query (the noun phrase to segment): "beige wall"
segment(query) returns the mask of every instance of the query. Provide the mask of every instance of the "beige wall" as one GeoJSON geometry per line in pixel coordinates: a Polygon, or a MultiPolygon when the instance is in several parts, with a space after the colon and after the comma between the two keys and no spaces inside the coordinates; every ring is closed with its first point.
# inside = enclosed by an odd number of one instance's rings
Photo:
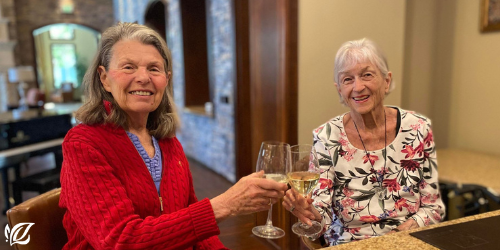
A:
{"type": "Polygon", "coordinates": [[[430,116],[433,120],[433,127],[436,137],[437,146],[442,148],[447,147],[467,149],[500,155],[500,148],[497,144],[500,139],[500,118],[499,103],[500,83],[496,75],[500,70],[500,32],[488,33],[480,33],[479,29],[480,11],[480,1],[462,0],[446,0],[442,1],[424,0],[408,0],[407,29],[405,48],[405,81],[402,105],[407,108],[416,110],[430,116]]]}
{"type": "Polygon", "coordinates": [[[366,37],[371,39],[378,43],[387,56],[390,69],[393,73],[396,84],[396,88],[386,100],[386,104],[401,105],[403,70],[403,65],[406,1],[394,0],[375,1],[371,0],[299,0],[299,105],[298,115],[299,143],[312,143],[312,129],[334,117],[348,110],[339,104],[339,98],[333,83],[333,69],[335,53],[342,43],[346,41],[366,37]]]}

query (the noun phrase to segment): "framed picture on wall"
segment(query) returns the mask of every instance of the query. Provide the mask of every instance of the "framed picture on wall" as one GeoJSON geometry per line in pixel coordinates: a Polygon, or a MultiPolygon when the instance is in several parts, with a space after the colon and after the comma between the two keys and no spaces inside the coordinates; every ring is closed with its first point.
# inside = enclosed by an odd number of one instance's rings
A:
{"type": "Polygon", "coordinates": [[[500,0],[482,0],[481,3],[481,32],[483,32],[500,31],[500,0]]]}

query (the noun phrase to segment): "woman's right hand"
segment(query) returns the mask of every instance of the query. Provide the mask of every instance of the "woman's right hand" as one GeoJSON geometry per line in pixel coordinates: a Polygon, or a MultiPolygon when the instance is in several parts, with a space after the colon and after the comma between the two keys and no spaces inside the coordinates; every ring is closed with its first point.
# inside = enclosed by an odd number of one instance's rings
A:
{"type": "Polygon", "coordinates": [[[241,178],[238,182],[222,194],[212,199],[211,202],[217,222],[220,222],[226,218],[239,215],[249,214],[269,209],[271,205],[275,203],[284,196],[284,194],[287,189],[287,185],[282,183],[267,179],[264,179],[264,172],[260,171],[241,178]]]}
{"type": "Polygon", "coordinates": [[[311,220],[315,220],[321,222],[322,218],[318,211],[312,206],[313,199],[310,198],[310,195],[306,198],[301,195],[295,190],[292,188],[286,192],[282,205],[302,222],[312,226],[311,220]]]}

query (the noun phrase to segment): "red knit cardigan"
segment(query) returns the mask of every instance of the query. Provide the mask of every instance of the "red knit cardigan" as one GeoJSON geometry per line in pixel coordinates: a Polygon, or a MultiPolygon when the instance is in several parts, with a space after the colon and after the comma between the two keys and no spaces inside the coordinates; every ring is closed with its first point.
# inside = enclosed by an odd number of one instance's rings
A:
{"type": "Polygon", "coordinates": [[[142,158],[127,135],[124,129],[111,125],[88,126],[80,124],[69,131],[63,143],[63,153],[64,159],[61,175],[61,186],[60,207],[67,209],[63,222],[69,240],[63,249],[226,249],[216,235],[220,234],[209,199],[204,199],[198,202],[194,192],[190,170],[181,145],[176,138],[161,139],[159,143],[162,153],[163,166],[160,188],[160,199],[152,178],[142,158]]]}

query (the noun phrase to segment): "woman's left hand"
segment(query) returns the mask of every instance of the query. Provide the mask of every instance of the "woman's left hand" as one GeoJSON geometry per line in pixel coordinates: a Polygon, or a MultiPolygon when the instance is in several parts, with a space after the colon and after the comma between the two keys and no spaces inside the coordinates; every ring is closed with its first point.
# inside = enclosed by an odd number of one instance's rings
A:
{"type": "Polygon", "coordinates": [[[414,219],[410,218],[409,219],[397,227],[396,230],[394,229],[387,233],[388,234],[395,233],[400,231],[404,231],[416,228],[420,227],[419,226],[418,224],[414,219]]]}

